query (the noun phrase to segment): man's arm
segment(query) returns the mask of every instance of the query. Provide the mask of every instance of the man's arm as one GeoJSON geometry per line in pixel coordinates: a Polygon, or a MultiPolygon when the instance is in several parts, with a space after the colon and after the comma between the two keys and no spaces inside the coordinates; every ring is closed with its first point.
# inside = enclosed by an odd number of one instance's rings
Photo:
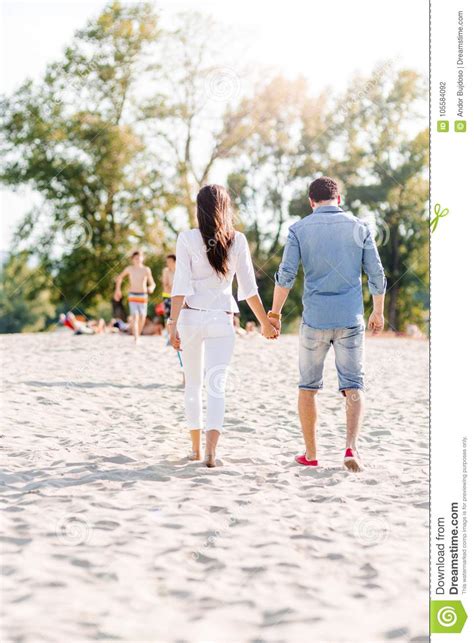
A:
{"type": "Polygon", "coordinates": [[[373,301],[373,310],[369,318],[368,323],[368,329],[373,331],[374,335],[382,331],[384,327],[384,301],[385,295],[381,294],[379,295],[373,295],[372,299],[373,301]]]}
{"type": "Polygon", "coordinates": [[[362,262],[363,271],[367,274],[369,290],[372,295],[373,305],[373,310],[368,321],[368,329],[373,331],[373,335],[382,331],[384,327],[384,304],[386,285],[386,280],[383,267],[380,258],[373,236],[369,231],[364,243],[362,262]]]}
{"type": "Polygon", "coordinates": [[[147,275],[148,293],[150,293],[150,294],[155,290],[156,284],[153,278],[152,273],[150,268],[147,268],[147,275]]]}
{"type": "MultiPolygon", "coordinates": [[[[271,313],[280,315],[289,293],[295,282],[301,257],[299,242],[294,232],[290,229],[279,269],[275,276],[275,284],[272,308],[271,313]]],[[[281,320],[273,317],[269,317],[271,322],[279,331],[281,327],[281,320]]]]}
{"type": "Polygon", "coordinates": [[[129,267],[127,267],[120,273],[116,279],[115,284],[114,300],[119,301],[122,298],[121,287],[123,280],[129,273],[129,267]]]}
{"type": "MultiPolygon", "coordinates": [[[[273,301],[272,306],[271,312],[276,314],[280,314],[287,299],[291,288],[285,288],[276,283],[274,289],[273,301]]],[[[279,321],[274,318],[270,318],[272,322],[279,321]]]]}

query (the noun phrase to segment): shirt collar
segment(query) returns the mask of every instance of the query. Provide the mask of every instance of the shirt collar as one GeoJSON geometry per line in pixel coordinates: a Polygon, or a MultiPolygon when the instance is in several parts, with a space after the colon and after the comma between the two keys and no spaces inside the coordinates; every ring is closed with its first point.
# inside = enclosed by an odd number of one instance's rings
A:
{"type": "Polygon", "coordinates": [[[328,213],[339,212],[343,212],[342,208],[338,206],[323,205],[313,210],[313,213],[328,213]]]}

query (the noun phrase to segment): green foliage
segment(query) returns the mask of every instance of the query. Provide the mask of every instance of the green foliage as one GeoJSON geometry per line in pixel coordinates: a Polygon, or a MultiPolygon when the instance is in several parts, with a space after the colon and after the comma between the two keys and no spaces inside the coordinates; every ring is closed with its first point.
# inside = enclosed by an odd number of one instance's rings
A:
{"type": "Polygon", "coordinates": [[[14,256],[10,256],[2,268],[0,286],[0,333],[30,332],[44,330],[54,316],[55,308],[51,301],[51,290],[49,280],[42,270],[29,265],[27,252],[14,256]]]}
{"type": "MultiPolygon", "coordinates": [[[[345,92],[312,95],[303,79],[290,80],[263,72],[251,86],[232,62],[231,74],[221,53],[229,50],[224,34],[197,13],[181,14],[173,28],[165,32],[151,6],[143,3],[128,6],[115,1],[77,33],[59,61],[48,66],[41,84],[26,81],[15,94],[0,101],[0,134],[2,150],[0,181],[14,188],[27,184],[45,199],[43,206],[26,214],[15,239],[19,262],[24,248],[35,258],[37,275],[47,276],[51,300],[43,300],[44,320],[50,315],[48,305],[106,317],[115,275],[127,264],[131,249],[142,247],[159,287],[152,300],[159,301],[161,271],[165,253],[173,250],[178,230],[195,223],[195,196],[198,189],[216,175],[225,176],[236,210],[236,225],[248,235],[263,303],[271,305],[274,272],[278,269],[288,225],[310,212],[307,196],[308,183],[321,173],[335,176],[341,183],[345,207],[359,217],[372,219],[389,284],[387,312],[390,327],[402,331],[408,322],[421,324],[426,319],[428,272],[427,190],[428,136],[418,110],[426,110],[424,84],[417,74],[409,70],[396,71],[390,62],[377,67],[370,76],[354,78],[345,92]],[[221,82],[232,90],[225,101],[215,95],[221,82]]],[[[302,277],[300,273],[285,309],[286,324],[296,323],[301,313],[302,277]]],[[[6,328],[19,330],[43,324],[20,307],[10,310],[6,328]]],[[[251,316],[244,305],[243,320],[251,316]]]]}
{"type": "Polygon", "coordinates": [[[53,276],[59,299],[69,306],[95,304],[105,291],[110,291],[112,278],[123,265],[130,250],[137,245],[154,249],[163,245],[163,229],[156,216],[162,197],[161,182],[156,167],[151,169],[143,138],[133,123],[134,113],[133,94],[147,45],[156,37],[156,20],[147,4],[127,8],[114,1],[95,22],[77,34],[71,46],[66,50],[62,61],[49,66],[40,88],[27,81],[14,96],[2,101],[1,133],[4,145],[3,161],[0,177],[3,183],[14,187],[23,184],[31,186],[44,197],[47,206],[29,214],[18,232],[18,242],[27,241],[29,249],[33,247],[43,269],[53,276]]]}

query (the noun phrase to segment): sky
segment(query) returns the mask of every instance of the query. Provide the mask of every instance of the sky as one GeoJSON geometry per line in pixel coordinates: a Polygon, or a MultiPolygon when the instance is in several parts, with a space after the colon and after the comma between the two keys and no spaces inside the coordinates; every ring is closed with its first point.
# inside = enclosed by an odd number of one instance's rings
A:
{"type": "MultiPolygon", "coordinates": [[[[378,62],[389,59],[396,61],[396,66],[407,66],[428,76],[428,0],[399,0],[390,3],[377,0],[312,0],[251,0],[158,0],[154,3],[167,20],[174,12],[192,10],[211,15],[229,31],[229,46],[237,49],[246,62],[262,64],[280,70],[289,77],[304,75],[316,91],[328,86],[343,90],[353,73],[368,74],[378,62]]],[[[27,78],[39,81],[47,64],[59,58],[75,32],[90,18],[98,15],[106,4],[105,0],[62,0],[46,2],[42,0],[0,0],[0,92],[9,95],[27,78]]],[[[22,217],[38,199],[26,189],[16,193],[0,188],[1,227],[0,232],[0,251],[8,250],[12,233],[22,217]]]]}

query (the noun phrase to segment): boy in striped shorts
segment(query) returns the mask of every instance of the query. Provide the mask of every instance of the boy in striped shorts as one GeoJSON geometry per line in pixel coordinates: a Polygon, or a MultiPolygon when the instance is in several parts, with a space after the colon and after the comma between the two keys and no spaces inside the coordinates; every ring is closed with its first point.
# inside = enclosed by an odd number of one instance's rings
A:
{"type": "Polygon", "coordinates": [[[122,298],[121,285],[124,278],[128,276],[130,281],[130,289],[128,295],[129,310],[132,318],[132,329],[135,342],[136,344],[146,322],[148,299],[148,294],[153,292],[156,286],[150,268],[144,265],[144,257],[142,251],[136,251],[132,254],[131,261],[131,265],[125,268],[116,279],[116,284],[114,297],[117,302],[122,298]]]}

